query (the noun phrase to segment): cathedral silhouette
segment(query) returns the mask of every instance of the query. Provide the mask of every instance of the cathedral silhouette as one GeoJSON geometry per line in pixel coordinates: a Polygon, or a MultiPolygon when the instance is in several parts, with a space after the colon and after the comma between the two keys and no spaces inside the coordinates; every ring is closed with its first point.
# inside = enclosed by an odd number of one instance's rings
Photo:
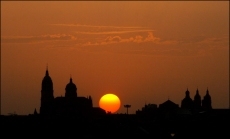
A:
{"type": "Polygon", "coordinates": [[[53,92],[54,93],[53,87],[53,83],[51,77],[49,76],[48,67],[47,67],[45,75],[42,81],[41,94],[41,99],[40,114],[43,115],[75,115],[80,116],[97,115],[101,115],[106,114],[105,110],[102,109],[98,107],[93,107],[92,97],[91,96],[85,97],[79,97],[77,92],[77,88],[73,81],[72,77],[70,77],[70,82],[66,85],[65,90],[65,97],[61,96],[54,98],[53,92]]]}
{"type": "Polygon", "coordinates": [[[200,97],[199,92],[197,88],[196,93],[194,97],[194,99],[193,101],[190,97],[190,91],[189,93],[188,88],[185,93],[185,97],[181,102],[181,108],[187,109],[191,109],[191,110],[195,109],[198,110],[202,109],[204,110],[208,110],[212,109],[211,102],[211,96],[209,95],[209,91],[207,88],[206,94],[203,99],[202,101],[201,99],[201,95],[200,97]]]}
{"type": "Polygon", "coordinates": [[[212,110],[211,99],[211,97],[209,93],[209,91],[207,88],[206,94],[203,98],[202,100],[198,90],[197,88],[196,93],[193,100],[192,99],[190,96],[190,93],[188,89],[185,92],[185,98],[183,98],[181,102],[181,106],[175,103],[170,100],[169,99],[161,104],[159,104],[159,108],[156,104],[145,104],[140,111],[139,108],[136,112],[136,114],[141,114],[154,115],[158,113],[172,112],[181,113],[195,113],[199,112],[212,110]]]}

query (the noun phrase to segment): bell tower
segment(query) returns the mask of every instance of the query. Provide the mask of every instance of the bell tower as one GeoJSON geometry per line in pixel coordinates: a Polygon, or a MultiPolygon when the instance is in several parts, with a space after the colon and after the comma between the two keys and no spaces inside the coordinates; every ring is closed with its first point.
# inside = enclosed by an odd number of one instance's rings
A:
{"type": "Polygon", "coordinates": [[[203,99],[202,101],[202,105],[203,109],[209,110],[212,109],[211,101],[211,97],[209,93],[209,91],[207,88],[206,94],[203,99]]]}
{"type": "Polygon", "coordinates": [[[187,88],[187,91],[185,93],[185,98],[182,100],[181,104],[181,108],[189,109],[193,109],[193,101],[190,97],[190,93],[187,88]]]}
{"type": "Polygon", "coordinates": [[[42,81],[41,92],[41,99],[40,114],[50,114],[52,111],[52,107],[54,98],[53,93],[53,83],[51,77],[49,76],[48,67],[48,65],[45,73],[45,75],[42,81]]]}
{"type": "Polygon", "coordinates": [[[200,97],[199,92],[197,88],[196,95],[194,97],[194,108],[197,109],[201,109],[201,95],[200,97]]]}

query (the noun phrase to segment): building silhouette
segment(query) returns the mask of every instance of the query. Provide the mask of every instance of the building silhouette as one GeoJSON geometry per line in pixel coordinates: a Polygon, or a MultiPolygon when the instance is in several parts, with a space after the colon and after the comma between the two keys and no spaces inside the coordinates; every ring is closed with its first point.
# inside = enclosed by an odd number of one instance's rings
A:
{"type": "Polygon", "coordinates": [[[163,103],[159,105],[159,109],[166,110],[173,110],[179,108],[179,105],[175,103],[168,99],[168,100],[163,103]]]}
{"type": "Polygon", "coordinates": [[[185,97],[181,102],[181,108],[189,109],[193,109],[194,104],[193,101],[190,97],[190,91],[189,93],[188,88],[185,93],[185,97]]]}
{"type": "Polygon", "coordinates": [[[207,88],[206,94],[203,99],[202,101],[201,99],[201,95],[200,97],[199,92],[197,88],[196,93],[194,97],[194,99],[193,101],[190,97],[190,91],[189,93],[188,88],[185,93],[185,97],[181,102],[181,108],[185,109],[194,110],[208,110],[212,109],[211,100],[211,96],[209,95],[209,91],[207,88]]]}
{"type": "Polygon", "coordinates": [[[194,108],[197,109],[201,109],[202,104],[201,103],[201,97],[197,88],[196,93],[197,94],[195,94],[193,102],[194,102],[194,108]]]}
{"type": "Polygon", "coordinates": [[[211,100],[211,96],[209,95],[209,91],[207,88],[206,94],[203,99],[202,102],[202,108],[205,109],[212,109],[211,100]]]}
{"type": "Polygon", "coordinates": [[[155,115],[158,113],[165,113],[172,112],[180,114],[190,114],[203,111],[211,110],[212,108],[211,101],[211,97],[209,93],[209,91],[207,88],[206,94],[203,98],[202,100],[201,97],[199,93],[199,90],[197,89],[193,100],[190,96],[190,93],[188,89],[185,92],[185,99],[184,97],[181,101],[181,105],[179,108],[179,105],[170,100],[169,99],[161,104],[160,103],[158,108],[156,104],[146,105],[145,103],[145,105],[140,111],[139,108],[136,112],[136,114],[141,115],[155,115]]]}
{"type": "Polygon", "coordinates": [[[82,116],[100,114],[105,114],[104,110],[98,107],[93,107],[92,98],[91,96],[85,97],[79,97],[77,91],[77,87],[73,82],[73,80],[71,76],[69,82],[66,86],[65,89],[65,97],[61,96],[54,98],[53,92],[54,93],[53,87],[53,83],[48,71],[48,67],[47,67],[45,75],[42,81],[41,98],[40,114],[43,115],[73,115],[82,116]]]}

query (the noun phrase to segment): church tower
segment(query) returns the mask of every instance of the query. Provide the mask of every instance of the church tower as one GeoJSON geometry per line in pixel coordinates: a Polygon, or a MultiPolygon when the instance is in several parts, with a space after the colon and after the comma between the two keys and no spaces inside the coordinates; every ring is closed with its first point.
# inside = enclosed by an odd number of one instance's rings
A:
{"type": "Polygon", "coordinates": [[[181,104],[181,108],[188,109],[193,109],[193,101],[190,97],[190,93],[187,88],[187,91],[185,93],[185,97],[182,101],[181,104]]]}
{"type": "Polygon", "coordinates": [[[54,98],[53,93],[53,83],[51,77],[49,76],[48,67],[47,67],[45,75],[42,81],[41,97],[41,103],[40,110],[40,114],[50,114],[52,111],[52,107],[54,98]]]}
{"type": "Polygon", "coordinates": [[[200,97],[199,92],[197,88],[196,95],[194,97],[194,108],[196,109],[200,109],[201,107],[201,95],[200,97]]]}
{"type": "Polygon", "coordinates": [[[65,95],[65,97],[68,98],[77,98],[77,88],[75,84],[73,83],[72,78],[71,76],[70,78],[70,82],[66,85],[65,92],[66,90],[65,95]]]}
{"type": "Polygon", "coordinates": [[[208,110],[208,109],[212,109],[211,102],[211,96],[209,95],[209,91],[207,88],[206,94],[203,99],[202,102],[202,108],[208,110]]]}

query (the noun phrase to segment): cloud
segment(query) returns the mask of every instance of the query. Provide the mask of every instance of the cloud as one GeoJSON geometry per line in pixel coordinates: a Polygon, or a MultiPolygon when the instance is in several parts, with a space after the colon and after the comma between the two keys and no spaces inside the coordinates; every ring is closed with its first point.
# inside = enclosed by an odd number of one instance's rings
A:
{"type": "Polygon", "coordinates": [[[56,26],[70,27],[72,32],[76,33],[77,34],[94,35],[98,35],[115,34],[123,34],[130,33],[147,32],[151,32],[155,31],[155,30],[144,27],[125,26],[103,26],[91,25],[73,24],[51,24],[49,25],[56,26]],[[73,30],[77,30],[78,31],[73,31],[73,30]]]}
{"type": "Polygon", "coordinates": [[[142,43],[147,42],[158,43],[160,40],[160,38],[154,36],[152,32],[148,32],[148,33],[147,37],[141,35],[137,35],[132,37],[126,38],[122,38],[122,37],[117,35],[115,36],[109,36],[107,37],[103,40],[97,40],[99,41],[92,43],[94,42],[88,42],[84,44],[85,46],[90,45],[105,45],[115,43],[142,43]]]}
{"type": "Polygon", "coordinates": [[[98,32],[100,31],[94,32],[81,32],[77,31],[74,33],[79,34],[83,34],[92,35],[96,35],[111,34],[120,34],[131,33],[146,32],[150,32],[155,30],[126,30],[124,31],[108,31],[104,32],[106,31],[98,32]]]}
{"type": "Polygon", "coordinates": [[[157,37],[152,33],[154,32],[148,32],[147,35],[142,34],[125,37],[121,35],[110,35],[102,39],[101,39],[94,42],[89,41],[83,45],[89,47],[82,47],[82,50],[84,50],[92,52],[107,52],[125,54],[135,54],[149,56],[172,56],[179,57],[177,56],[188,57],[203,57],[210,56],[217,51],[229,50],[229,47],[227,37],[206,37],[208,36],[193,37],[191,38],[196,38],[195,40],[187,41],[183,41],[183,39],[173,40],[167,40],[157,37]]]}
{"type": "Polygon", "coordinates": [[[120,36],[116,36],[112,37],[110,36],[106,38],[105,41],[108,42],[117,42],[115,43],[121,42],[122,38],[120,36]]]}
{"type": "Polygon", "coordinates": [[[90,25],[75,24],[48,24],[54,26],[59,26],[74,27],[80,27],[95,28],[108,28],[123,29],[135,29],[146,28],[144,27],[133,27],[131,26],[129,27],[125,26],[127,27],[123,26],[104,26],[100,25],[102,26],[90,25]]]}
{"type": "Polygon", "coordinates": [[[155,42],[153,41],[159,41],[161,39],[156,37],[155,37],[152,32],[148,32],[148,36],[146,37],[144,41],[146,42],[151,41],[155,42]]]}
{"type": "Polygon", "coordinates": [[[5,37],[3,36],[1,40],[3,44],[4,43],[32,43],[48,41],[63,41],[76,40],[77,38],[75,36],[66,34],[46,34],[48,35],[32,36],[11,36],[5,37]]]}

